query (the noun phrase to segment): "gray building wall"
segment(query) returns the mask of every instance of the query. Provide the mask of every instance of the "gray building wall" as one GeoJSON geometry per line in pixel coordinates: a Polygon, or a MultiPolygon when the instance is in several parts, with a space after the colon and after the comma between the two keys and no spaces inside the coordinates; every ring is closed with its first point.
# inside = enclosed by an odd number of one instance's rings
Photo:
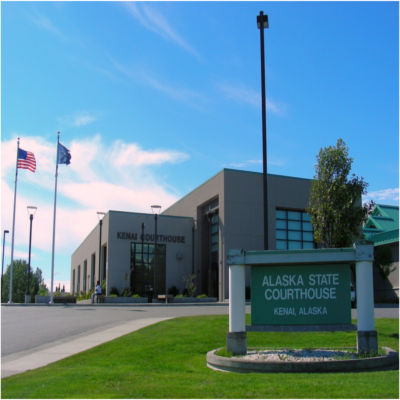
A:
{"type": "MultiPolygon", "coordinates": [[[[130,285],[130,248],[132,242],[136,242],[141,243],[141,223],[145,224],[144,235],[145,233],[145,243],[153,243],[155,230],[155,218],[153,214],[130,213],[124,212],[110,211],[109,244],[108,290],[115,286],[119,291],[130,285]],[[118,233],[130,233],[137,236],[135,240],[124,235],[118,235],[118,233]],[[120,239],[125,236],[126,238],[120,239]]],[[[159,244],[166,244],[166,287],[167,289],[174,285],[182,291],[184,287],[184,282],[183,277],[191,273],[192,269],[192,232],[193,222],[192,218],[158,215],[157,231],[158,241],[159,244]],[[184,243],[176,243],[167,240],[177,236],[184,237],[184,243]]]]}
{"type": "MultiPolygon", "coordinates": [[[[99,278],[99,254],[100,232],[100,223],[98,223],[83,242],[79,246],[71,256],[71,293],[89,292],[94,286],[99,278]],[[85,280],[83,267],[86,260],[87,264],[86,285],[84,286],[83,284],[85,280]],[[92,256],[94,256],[94,277],[92,271],[92,256]],[[78,270],[80,270],[80,284],[77,288],[78,280],[78,270]]],[[[101,243],[102,249],[101,254],[104,255],[104,246],[107,246],[108,238],[109,215],[107,213],[102,220],[101,239],[101,243]]],[[[104,262],[104,257],[101,261],[100,269],[103,271],[105,267],[104,262]]]]}
{"type": "MultiPolygon", "coordinates": [[[[142,223],[145,223],[144,236],[144,243],[154,243],[155,223],[155,217],[151,214],[110,211],[103,217],[101,244],[102,242],[101,279],[99,279],[98,267],[99,239],[100,229],[98,224],[76,250],[71,258],[71,291],[88,293],[93,287],[89,285],[83,286],[84,279],[83,274],[83,265],[87,260],[88,270],[87,275],[91,275],[90,271],[91,255],[94,254],[96,260],[94,281],[103,280],[104,274],[103,269],[105,269],[106,281],[106,291],[108,295],[112,287],[117,288],[119,292],[130,287],[131,249],[131,242],[141,243],[142,223]],[[80,286],[77,287],[78,280],[77,273],[80,265],[80,286]],[[73,285],[75,275],[75,285],[73,285]]],[[[185,217],[175,217],[159,215],[157,232],[158,244],[166,244],[166,289],[174,285],[182,291],[184,287],[183,276],[191,274],[193,266],[193,219],[185,217]],[[184,238],[183,241],[174,241],[176,237],[184,238]]],[[[91,282],[91,277],[87,277],[86,281],[91,282]]]]}
{"type": "MultiPolygon", "coordinates": [[[[163,215],[190,215],[196,219],[196,268],[198,279],[197,283],[200,288],[204,288],[204,268],[207,268],[207,255],[203,249],[206,238],[204,231],[206,227],[204,216],[207,204],[214,203],[218,199],[219,219],[219,238],[218,283],[219,300],[223,300],[228,297],[228,267],[226,263],[226,254],[229,249],[244,249],[248,250],[263,249],[262,173],[225,169],[213,177],[163,212],[163,215]]],[[[268,175],[268,215],[269,237],[269,249],[275,249],[275,212],[277,208],[303,211],[307,206],[312,180],[274,175],[268,175]]]]}

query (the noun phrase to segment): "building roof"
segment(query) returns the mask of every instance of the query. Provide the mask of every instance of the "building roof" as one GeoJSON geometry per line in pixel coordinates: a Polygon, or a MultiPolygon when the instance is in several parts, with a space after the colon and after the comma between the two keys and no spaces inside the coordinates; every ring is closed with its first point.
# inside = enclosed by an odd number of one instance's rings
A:
{"type": "Polygon", "coordinates": [[[375,246],[397,242],[399,241],[399,206],[394,206],[377,204],[371,215],[369,217],[363,229],[364,234],[366,239],[374,243],[375,246]]]}

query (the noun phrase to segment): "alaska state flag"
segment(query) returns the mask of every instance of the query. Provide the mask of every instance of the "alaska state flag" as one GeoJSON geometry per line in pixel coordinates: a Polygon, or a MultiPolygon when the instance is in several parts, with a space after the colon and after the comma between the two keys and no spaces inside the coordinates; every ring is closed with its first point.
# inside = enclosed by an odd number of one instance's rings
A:
{"type": "Polygon", "coordinates": [[[58,143],[58,158],[57,163],[60,164],[66,164],[66,165],[70,164],[71,156],[70,151],[64,146],[60,143],[58,143]]]}

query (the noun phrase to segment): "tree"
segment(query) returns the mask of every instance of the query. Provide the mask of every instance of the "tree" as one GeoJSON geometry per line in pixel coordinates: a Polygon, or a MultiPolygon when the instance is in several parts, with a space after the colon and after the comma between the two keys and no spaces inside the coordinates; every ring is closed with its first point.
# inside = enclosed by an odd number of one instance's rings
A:
{"type": "Polygon", "coordinates": [[[184,276],[183,279],[185,283],[185,287],[184,291],[186,292],[189,297],[193,297],[195,294],[197,289],[194,282],[196,278],[196,275],[194,274],[189,274],[191,275],[184,276]]]}
{"type": "Polygon", "coordinates": [[[314,240],[322,247],[349,247],[361,236],[361,228],[373,206],[373,201],[362,206],[361,199],[362,195],[366,193],[367,184],[363,178],[359,178],[353,173],[349,179],[353,159],[349,157],[348,147],[342,139],[338,139],[336,146],[329,146],[320,150],[317,159],[317,163],[315,167],[316,174],[312,183],[310,197],[307,211],[311,216],[311,220],[314,230],[314,240]]]}
{"type": "Polygon", "coordinates": [[[392,251],[389,246],[379,246],[375,248],[374,256],[374,260],[379,272],[384,279],[388,278],[390,274],[396,270],[396,267],[393,262],[392,251]]]}
{"type": "MultiPolygon", "coordinates": [[[[13,262],[12,301],[18,303],[24,303],[27,286],[27,277],[28,263],[24,260],[17,260],[13,262]]],[[[30,269],[30,280],[29,287],[31,296],[36,295],[44,284],[42,276],[42,272],[38,267],[34,273],[30,269]]],[[[10,271],[10,267],[9,265],[3,277],[1,295],[1,301],[4,303],[8,301],[9,291],[10,271]]]]}

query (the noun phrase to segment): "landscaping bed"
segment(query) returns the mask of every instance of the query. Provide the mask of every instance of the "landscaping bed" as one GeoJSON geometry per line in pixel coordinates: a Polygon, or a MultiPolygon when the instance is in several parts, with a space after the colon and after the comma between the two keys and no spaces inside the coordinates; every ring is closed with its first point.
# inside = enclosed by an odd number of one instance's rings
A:
{"type": "Polygon", "coordinates": [[[174,297],[173,300],[174,303],[187,303],[206,302],[217,302],[217,298],[213,297],[174,297]]]}
{"type": "MultiPolygon", "coordinates": [[[[69,296],[53,296],[53,302],[56,303],[76,303],[76,298],[77,297],[68,295],[69,296]]],[[[50,297],[52,296],[46,295],[35,295],[35,303],[49,303],[50,301],[50,297]]]]}
{"type": "Polygon", "coordinates": [[[146,297],[128,297],[116,296],[118,297],[110,296],[105,296],[104,299],[104,303],[148,303],[148,298],[146,297]]]}

